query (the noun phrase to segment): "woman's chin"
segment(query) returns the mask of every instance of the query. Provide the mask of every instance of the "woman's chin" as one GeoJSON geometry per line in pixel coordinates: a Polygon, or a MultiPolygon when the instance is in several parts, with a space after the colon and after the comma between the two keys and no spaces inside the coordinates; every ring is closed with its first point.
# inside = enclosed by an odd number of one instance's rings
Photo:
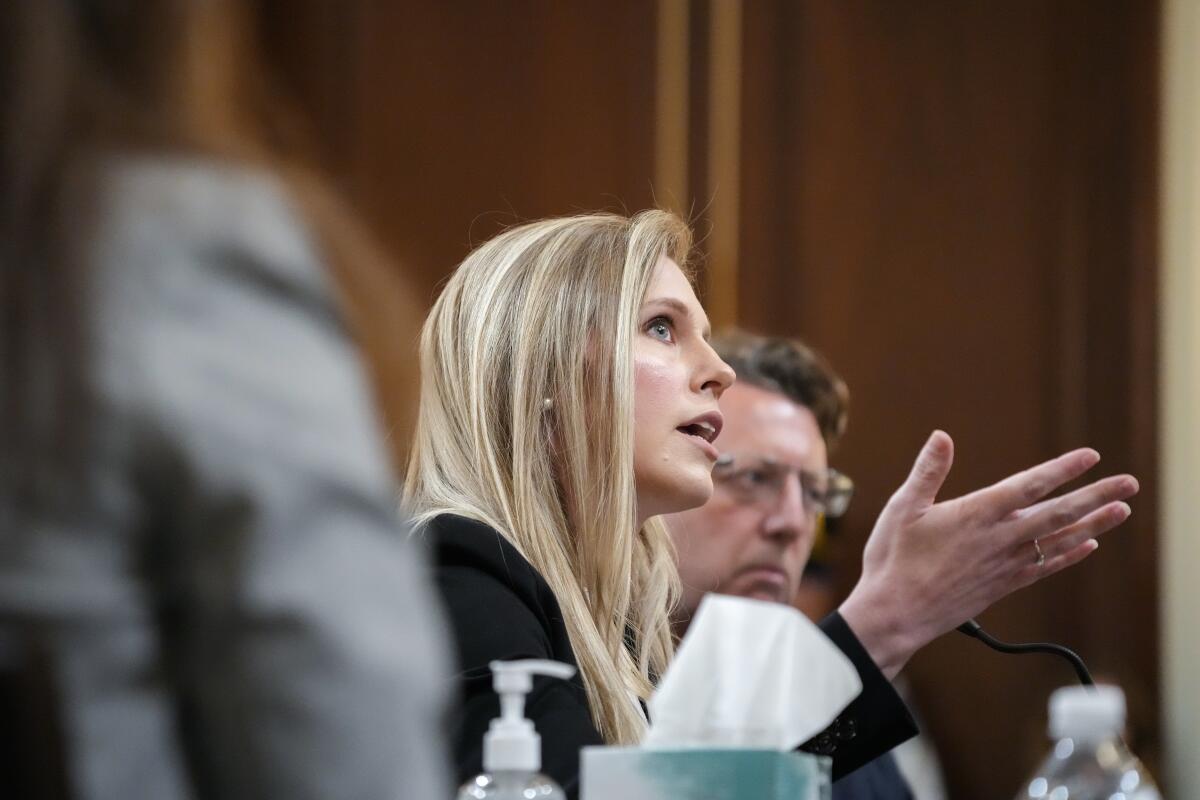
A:
{"type": "Polygon", "coordinates": [[[695,476],[689,476],[689,480],[679,481],[670,487],[670,492],[664,492],[660,503],[661,509],[655,514],[672,514],[698,508],[706,504],[712,496],[713,488],[711,476],[706,472],[701,475],[695,476]]]}
{"type": "Polygon", "coordinates": [[[639,464],[635,459],[635,480],[639,514],[643,518],[686,511],[705,505],[714,493],[710,462],[704,459],[688,457],[694,454],[689,451],[668,459],[647,459],[639,464]]]}

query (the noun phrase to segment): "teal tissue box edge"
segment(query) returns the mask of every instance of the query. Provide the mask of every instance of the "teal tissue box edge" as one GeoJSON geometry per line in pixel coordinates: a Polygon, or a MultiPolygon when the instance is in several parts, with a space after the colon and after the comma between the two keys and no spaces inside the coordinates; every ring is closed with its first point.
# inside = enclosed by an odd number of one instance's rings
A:
{"type": "Polygon", "coordinates": [[[581,781],[581,800],[759,800],[830,800],[830,758],[802,753],[755,749],[717,749],[695,748],[668,750],[648,750],[637,748],[587,747],[582,750],[581,781]]]}

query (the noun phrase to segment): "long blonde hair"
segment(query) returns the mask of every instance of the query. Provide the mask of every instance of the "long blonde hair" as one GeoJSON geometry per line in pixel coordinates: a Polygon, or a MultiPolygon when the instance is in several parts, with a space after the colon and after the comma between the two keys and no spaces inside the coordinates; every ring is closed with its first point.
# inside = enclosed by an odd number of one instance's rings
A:
{"type": "Polygon", "coordinates": [[[679,578],[664,523],[654,518],[637,530],[633,462],[633,342],[642,301],[660,256],[685,266],[692,238],[686,223],[666,211],[645,211],[630,218],[605,213],[546,220],[513,228],[475,249],[454,273],[426,321],[421,340],[422,385],[417,430],[404,489],[409,510],[421,521],[453,512],[489,524],[507,538],[548,582],[560,605],[585,686],[593,720],[607,743],[636,743],[645,724],[630,696],[649,697],[653,676],[662,674],[674,650],[669,617],[679,594],[679,578]]]}

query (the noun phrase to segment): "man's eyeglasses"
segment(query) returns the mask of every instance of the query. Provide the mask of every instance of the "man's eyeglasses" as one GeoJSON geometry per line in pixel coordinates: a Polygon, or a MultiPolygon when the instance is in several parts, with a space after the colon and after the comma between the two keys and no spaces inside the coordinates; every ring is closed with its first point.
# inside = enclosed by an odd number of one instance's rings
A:
{"type": "Polygon", "coordinates": [[[732,454],[721,454],[713,469],[714,481],[741,502],[762,507],[771,507],[778,502],[790,474],[796,474],[800,484],[804,509],[811,516],[823,515],[830,518],[838,517],[845,513],[853,494],[854,484],[850,478],[833,469],[829,469],[823,474],[818,474],[780,463],[771,458],[737,457],[732,454]]]}

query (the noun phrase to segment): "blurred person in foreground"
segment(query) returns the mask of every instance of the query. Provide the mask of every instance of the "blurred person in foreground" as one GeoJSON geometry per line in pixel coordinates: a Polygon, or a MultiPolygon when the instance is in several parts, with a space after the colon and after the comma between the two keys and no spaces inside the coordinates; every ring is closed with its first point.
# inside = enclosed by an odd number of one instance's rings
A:
{"type": "MultiPolygon", "coordinates": [[[[720,400],[725,423],[720,439],[720,456],[713,469],[714,494],[705,505],[667,517],[677,554],[684,595],[674,625],[682,636],[705,593],[716,592],[796,605],[817,622],[837,610],[830,582],[816,578],[810,585],[806,570],[825,520],[845,513],[854,488],[850,479],[829,467],[829,457],[847,426],[849,394],[846,385],[819,355],[798,341],[734,331],[713,338],[713,347],[738,376],[720,400]]],[[[907,800],[914,796],[891,751],[834,782],[834,800],[907,800]]],[[[878,687],[879,703],[900,701],[890,687],[878,687]]],[[[928,749],[916,737],[900,746],[928,749]]]]}
{"type": "MultiPolygon", "coordinates": [[[[62,751],[54,783],[74,798],[404,798],[448,796],[441,739],[445,653],[439,614],[417,552],[407,544],[394,504],[395,486],[359,353],[333,296],[341,294],[355,335],[369,336],[361,299],[381,292],[385,274],[350,219],[319,181],[282,154],[284,132],[250,54],[247,6],[234,0],[12,0],[0,11],[0,399],[0,652],[18,672],[23,653],[38,652],[62,751]]],[[[29,739],[12,716],[0,721],[5,747],[29,739]]],[[[5,751],[9,779],[20,767],[14,749],[5,751]]]]}

